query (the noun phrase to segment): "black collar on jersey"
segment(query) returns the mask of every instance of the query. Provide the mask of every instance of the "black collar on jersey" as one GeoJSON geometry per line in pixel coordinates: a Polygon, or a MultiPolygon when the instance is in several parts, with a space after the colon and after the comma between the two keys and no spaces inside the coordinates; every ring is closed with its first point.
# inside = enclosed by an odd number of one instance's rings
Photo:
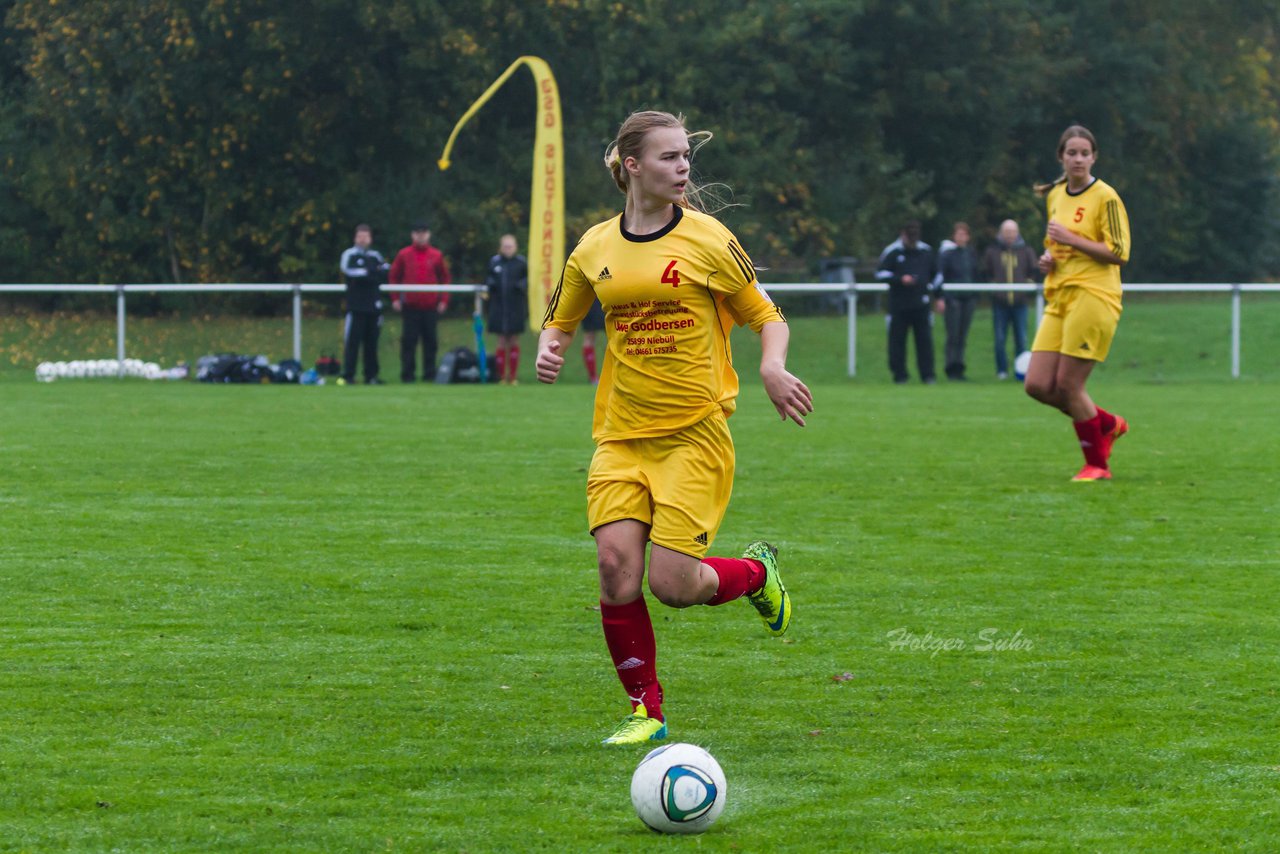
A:
{"type": "Polygon", "coordinates": [[[628,241],[640,243],[654,241],[671,232],[681,220],[683,216],[683,208],[679,205],[673,205],[673,217],[670,222],[656,232],[643,235],[636,235],[630,232],[625,228],[624,219],[625,214],[619,217],[621,235],[628,241]]]}
{"type": "Polygon", "coordinates": [[[1096,184],[1099,179],[1095,176],[1091,176],[1091,180],[1089,184],[1077,191],[1073,192],[1069,188],[1066,188],[1066,194],[1073,197],[1078,196],[1086,192],[1096,184]]]}

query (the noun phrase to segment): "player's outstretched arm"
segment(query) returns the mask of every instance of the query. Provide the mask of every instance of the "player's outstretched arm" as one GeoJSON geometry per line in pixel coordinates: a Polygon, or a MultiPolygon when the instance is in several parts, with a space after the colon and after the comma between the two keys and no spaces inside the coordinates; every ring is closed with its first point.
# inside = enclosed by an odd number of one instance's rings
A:
{"type": "Polygon", "coordinates": [[[535,365],[537,378],[541,382],[550,384],[555,382],[565,361],[563,355],[572,336],[568,333],[553,327],[547,327],[540,334],[535,365]]]}
{"type": "Polygon", "coordinates": [[[763,326],[760,331],[762,352],[760,371],[766,392],[784,422],[789,418],[801,426],[805,425],[804,416],[814,411],[811,392],[804,383],[787,371],[785,366],[789,337],[789,328],[785,322],[770,322],[763,326]]]}

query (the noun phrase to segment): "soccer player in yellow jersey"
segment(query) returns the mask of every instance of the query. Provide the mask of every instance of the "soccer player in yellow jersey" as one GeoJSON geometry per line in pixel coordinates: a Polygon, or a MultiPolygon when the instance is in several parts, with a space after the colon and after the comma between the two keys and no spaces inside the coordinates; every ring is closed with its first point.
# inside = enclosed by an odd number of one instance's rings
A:
{"type": "Polygon", "coordinates": [[[595,400],[592,434],[596,447],[587,478],[588,522],[597,544],[602,622],[606,644],[633,709],[604,744],[633,744],[666,737],[653,629],[643,593],[646,545],[652,543],[647,568],[650,591],[667,606],[719,605],[746,596],[775,636],[787,631],[793,606],[778,573],[777,549],[762,540],[749,545],[742,558],[706,557],[730,498],[736,457],[726,420],[734,410],[739,387],[730,356],[730,327],[747,324],[762,337],[761,377],[766,392],[780,415],[802,426],[813,407],[809,389],[785,368],[789,332],[784,317],[759,286],[750,260],[727,227],[699,209],[698,188],[690,182],[691,139],[702,145],[711,134],[687,132],[681,117],[647,110],[631,114],[606,152],[605,163],[626,199],[624,213],[588,230],[572,253],[545,315],[535,365],[540,382],[555,382],[573,332],[598,296],[606,314],[606,348],[595,400]]]}
{"type": "Polygon", "coordinates": [[[1063,132],[1056,152],[1064,170],[1059,180],[1035,188],[1047,198],[1048,225],[1044,253],[1038,261],[1045,276],[1045,312],[1033,343],[1031,363],[1025,378],[1025,391],[1032,397],[1071,416],[1086,463],[1073,480],[1086,482],[1111,479],[1109,463],[1113,442],[1129,430],[1125,419],[1096,406],[1084,387],[1095,364],[1105,360],[1120,317],[1122,291],[1119,268],[1130,259],[1130,231],[1126,209],[1114,188],[1090,174],[1097,157],[1097,143],[1091,131],[1075,124],[1063,132]]]}

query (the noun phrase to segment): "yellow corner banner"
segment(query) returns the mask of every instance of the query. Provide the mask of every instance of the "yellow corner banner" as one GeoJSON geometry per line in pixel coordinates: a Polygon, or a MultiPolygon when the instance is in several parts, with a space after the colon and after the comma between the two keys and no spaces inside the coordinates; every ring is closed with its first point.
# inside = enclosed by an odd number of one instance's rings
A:
{"type": "Polygon", "coordinates": [[[459,131],[519,67],[527,66],[533,75],[536,89],[537,108],[532,170],[529,237],[527,243],[527,255],[529,267],[529,327],[536,332],[558,282],[564,261],[564,194],[563,131],[558,87],[548,64],[539,57],[523,56],[511,64],[463,115],[454,128],[438,163],[442,171],[450,165],[449,156],[459,131]]]}

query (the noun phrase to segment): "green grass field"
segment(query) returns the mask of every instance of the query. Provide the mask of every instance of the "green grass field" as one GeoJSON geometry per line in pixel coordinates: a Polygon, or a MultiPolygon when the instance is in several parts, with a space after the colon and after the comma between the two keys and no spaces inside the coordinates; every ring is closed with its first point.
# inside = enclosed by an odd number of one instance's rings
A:
{"type": "MultiPolygon", "coordinates": [[[[573,359],[563,386],[255,387],[103,380],[34,382],[31,365],[11,361],[0,378],[0,500],[7,522],[0,548],[0,851],[603,851],[1274,850],[1280,765],[1275,736],[1280,627],[1274,591],[1280,578],[1279,311],[1246,313],[1245,381],[1227,380],[1226,303],[1182,302],[1127,313],[1111,360],[1090,384],[1099,402],[1129,417],[1133,430],[1116,448],[1113,483],[1069,484],[1080,461],[1069,424],[1003,382],[898,387],[886,383],[881,319],[864,319],[862,378],[844,380],[842,320],[796,319],[791,365],[813,384],[818,408],[806,430],[780,424],[755,380],[750,338],[738,348],[745,393],[732,423],[739,453],[736,494],[712,553],[731,554],[759,535],[778,542],[797,614],[785,641],[768,639],[748,604],[674,611],[652,603],[673,740],[701,743],[718,757],[730,782],[725,815],[701,838],[658,838],[634,818],[627,791],[641,749],[605,750],[596,743],[627,709],[601,640],[592,545],[583,528],[591,393],[573,359]]],[[[54,330],[34,358],[111,356],[111,318],[54,330]],[[106,323],[104,352],[80,352],[79,336],[106,323]]],[[[286,354],[260,336],[273,321],[217,322],[210,347],[286,354]]],[[[168,346],[139,356],[194,359],[189,329],[176,325],[168,346]]],[[[976,324],[971,364],[987,366],[984,314],[976,324]]],[[[9,354],[26,340],[9,319],[0,340],[9,354]]]]}

